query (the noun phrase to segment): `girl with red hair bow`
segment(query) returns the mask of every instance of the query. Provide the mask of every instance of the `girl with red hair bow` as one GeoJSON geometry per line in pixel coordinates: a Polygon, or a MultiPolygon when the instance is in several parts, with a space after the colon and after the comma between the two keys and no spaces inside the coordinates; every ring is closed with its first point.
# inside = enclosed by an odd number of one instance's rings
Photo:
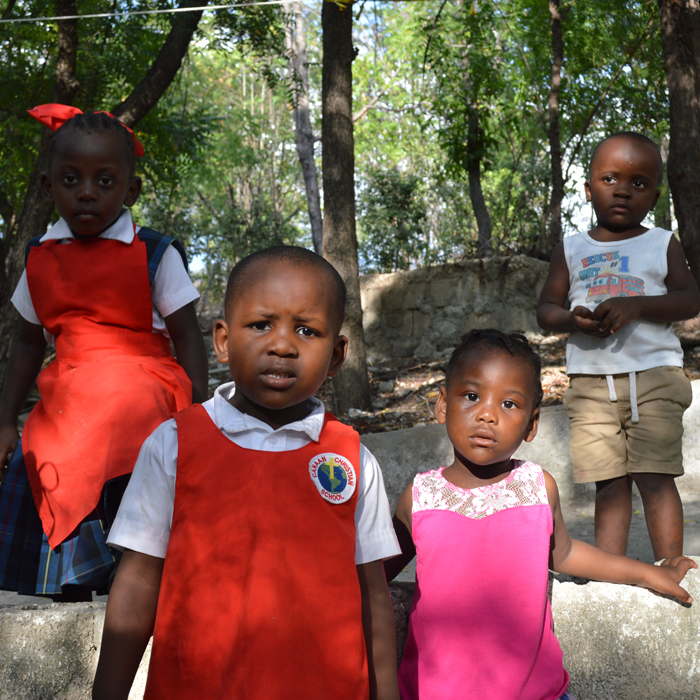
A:
{"type": "Polygon", "coordinates": [[[132,223],[130,209],[139,197],[143,181],[135,175],[135,157],[144,151],[131,130],[107,112],[85,112],[63,105],[41,105],[29,114],[56,132],[49,155],[49,168],[40,181],[47,201],[53,202],[61,218],[50,230],[27,245],[26,268],[11,300],[21,315],[18,335],[12,350],[0,402],[0,462],[3,466],[0,488],[0,588],[66,601],[91,600],[93,590],[106,594],[117,560],[105,542],[110,520],[116,510],[144,438],[173,413],[206,396],[207,356],[193,305],[199,295],[188,277],[184,249],[176,240],[132,223]],[[28,416],[20,441],[16,419],[37,376],[41,399],[28,416]],[[55,344],[57,358],[41,371],[47,342],[55,344]],[[171,339],[178,359],[171,354],[171,339]]]}

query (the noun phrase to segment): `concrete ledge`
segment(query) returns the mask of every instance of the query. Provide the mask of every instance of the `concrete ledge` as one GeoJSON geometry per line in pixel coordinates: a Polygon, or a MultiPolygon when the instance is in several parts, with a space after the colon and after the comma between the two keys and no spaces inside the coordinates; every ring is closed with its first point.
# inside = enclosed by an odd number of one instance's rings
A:
{"type": "MultiPolygon", "coordinates": [[[[104,622],[105,603],[77,603],[25,606],[12,606],[0,607],[0,700],[86,700],[90,698],[104,622]]],[[[150,648],[150,644],[129,697],[132,700],[141,700],[144,691],[150,648]]]]}
{"type": "MultiPolygon", "coordinates": [[[[578,584],[565,577],[553,577],[552,602],[555,626],[564,654],[565,665],[572,678],[570,689],[579,700],[697,700],[700,694],[700,571],[691,570],[683,583],[698,603],[689,607],[639,588],[591,582],[578,584]]],[[[0,700],[87,700],[90,696],[104,618],[104,603],[20,607],[12,606],[0,608],[0,700]]],[[[391,591],[395,609],[400,659],[405,641],[413,584],[391,584],[391,591]]],[[[149,653],[141,665],[129,700],[142,700],[149,653]]]]}
{"type": "Polygon", "coordinates": [[[637,587],[591,582],[580,585],[567,581],[567,577],[556,577],[551,594],[555,627],[564,655],[564,664],[571,677],[570,690],[578,700],[628,699],[651,700],[697,700],[700,696],[700,572],[691,569],[682,584],[697,601],[692,607],[637,587]]]}

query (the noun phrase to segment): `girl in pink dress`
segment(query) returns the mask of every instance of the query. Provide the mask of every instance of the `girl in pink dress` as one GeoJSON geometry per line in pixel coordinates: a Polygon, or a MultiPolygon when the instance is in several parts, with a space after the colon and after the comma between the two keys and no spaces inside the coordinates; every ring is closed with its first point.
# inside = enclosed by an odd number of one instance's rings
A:
{"type": "Polygon", "coordinates": [[[548,569],[591,579],[639,585],[692,602],[688,593],[678,585],[689,568],[698,566],[690,559],[676,556],[659,567],[606,552],[569,537],[561,511],[556,481],[536,464],[510,459],[523,441],[530,442],[536,435],[541,402],[540,360],[524,336],[487,329],[470,331],[453,352],[435,409],[438,422],[445,425],[455,451],[452,465],[418,475],[400,497],[394,521],[403,554],[384,563],[389,580],[417,555],[416,589],[399,679],[402,700],[512,700],[554,700],[572,698],[566,691],[569,681],[558,642],[554,634],[548,592],[548,569]]]}

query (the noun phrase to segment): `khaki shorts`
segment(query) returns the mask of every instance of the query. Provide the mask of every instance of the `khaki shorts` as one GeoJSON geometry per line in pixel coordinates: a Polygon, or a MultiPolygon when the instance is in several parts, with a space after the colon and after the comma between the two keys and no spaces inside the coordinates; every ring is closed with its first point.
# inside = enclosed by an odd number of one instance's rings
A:
{"type": "Polygon", "coordinates": [[[664,366],[636,373],[639,423],[632,423],[630,398],[629,375],[613,375],[617,402],[610,402],[606,376],[571,375],[569,388],[564,395],[564,404],[569,420],[569,451],[575,483],[602,481],[635,473],[655,473],[679,476],[683,474],[681,440],[683,432],[682,415],[692,402],[691,384],[681,368],[664,366]]]}

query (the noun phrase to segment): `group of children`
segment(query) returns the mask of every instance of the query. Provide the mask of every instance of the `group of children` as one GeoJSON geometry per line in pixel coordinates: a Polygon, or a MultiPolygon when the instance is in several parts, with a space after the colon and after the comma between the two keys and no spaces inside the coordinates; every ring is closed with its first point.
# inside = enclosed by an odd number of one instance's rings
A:
{"type": "Polygon", "coordinates": [[[544,329],[571,333],[566,355],[572,385],[566,397],[575,481],[596,481],[596,548],[568,537],[555,480],[537,464],[511,459],[520,444],[536,437],[542,394],[539,358],[522,335],[477,329],[464,336],[450,359],[434,412],[455,448],[452,464],[417,475],[401,496],[392,522],[380,468],[355,431],[336,420],[313,395],[344,363],[348,342],[342,334],[346,288],[333,266],[302,247],[275,247],[252,254],[233,267],[226,292],[225,319],[216,322],[212,336],[217,360],[228,365],[232,377],[206,402],[207,360],[193,305],[197,298],[178,242],[133,223],[129,211],[142,189],[133,158],[142,149],[131,132],[112,116],[47,105],[32,114],[56,130],[43,187],[62,219],[27,249],[26,269],[12,299],[22,317],[0,403],[0,588],[73,602],[110,589],[93,699],[126,699],[148,640],[154,638],[145,698],[288,700],[430,700],[438,698],[553,700],[571,697],[548,601],[548,569],[599,580],[639,585],[692,602],[679,583],[695,562],[682,556],[682,509],[673,478],[681,473],[681,415],[691,400],[679,347],[669,323],[698,314],[700,297],[679,245],[669,232],[640,225],[657,198],[662,165],[654,143],[637,134],[623,133],[602,141],[593,156],[586,190],[599,222],[590,232],[571,236],[555,251],[537,316],[544,329]],[[416,591],[403,661],[397,675],[394,618],[387,583],[417,555],[416,591]],[[658,567],[625,557],[633,481],[640,490],[658,567]],[[37,375],[41,398],[18,438],[16,418],[37,375]],[[41,371],[47,342],[55,345],[56,359],[41,371]]]}

